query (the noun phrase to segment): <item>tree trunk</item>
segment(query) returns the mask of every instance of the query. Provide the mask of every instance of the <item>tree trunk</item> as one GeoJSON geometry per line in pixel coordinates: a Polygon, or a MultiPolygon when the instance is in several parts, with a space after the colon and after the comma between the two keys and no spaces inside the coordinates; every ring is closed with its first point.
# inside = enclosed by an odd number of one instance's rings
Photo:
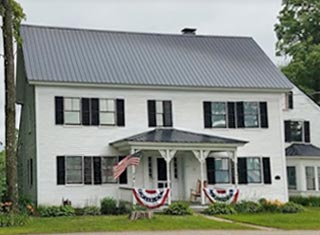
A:
{"type": "Polygon", "coordinates": [[[6,166],[6,174],[7,194],[8,198],[13,204],[13,208],[16,209],[17,207],[17,199],[18,195],[17,190],[17,162],[16,149],[15,110],[16,94],[15,90],[14,69],[13,39],[12,11],[12,8],[10,0],[2,0],[3,10],[4,8],[3,17],[3,21],[2,30],[3,34],[4,56],[5,84],[5,124],[6,128],[5,135],[6,166]]]}

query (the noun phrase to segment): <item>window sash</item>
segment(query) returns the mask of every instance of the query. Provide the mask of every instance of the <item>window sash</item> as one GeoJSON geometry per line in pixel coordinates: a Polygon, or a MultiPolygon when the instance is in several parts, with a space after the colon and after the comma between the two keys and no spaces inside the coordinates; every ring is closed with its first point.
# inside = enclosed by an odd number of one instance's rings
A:
{"type": "Polygon", "coordinates": [[[314,190],[316,189],[315,180],[315,167],[311,166],[307,166],[305,167],[306,175],[306,184],[307,190],[314,190]]]}
{"type": "Polygon", "coordinates": [[[99,113],[100,125],[115,125],[116,123],[116,104],[115,99],[99,99],[99,113]]]}
{"type": "Polygon", "coordinates": [[[67,124],[74,124],[79,125],[80,123],[80,113],[81,115],[80,108],[80,98],[70,97],[65,97],[64,100],[64,123],[67,124]]]}
{"type": "Polygon", "coordinates": [[[290,121],[290,125],[291,141],[294,142],[303,142],[304,140],[303,135],[304,137],[304,126],[302,121],[290,121]]]}
{"type": "Polygon", "coordinates": [[[287,167],[288,183],[288,188],[294,190],[298,189],[297,188],[296,179],[296,169],[293,165],[293,167],[288,166],[290,167],[287,167]]]}
{"type": "Polygon", "coordinates": [[[231,174],[230,159],[228,158],[214,158],[215,160],[215,174],[215,183],[218,184],[227,184],[231,182],[231,174]]]}
{"type": "Polygon", "coordinates": [[[259,108],[259,103],[257,102],[245,102],[243,103],[244,117],[244,126],[247,128],[251,128],[258,127],[260,126],[259,119],[259,115],[260,111],[259,108]]]}
{"type": "Polygon", "coordinates": [[[157,100],[156,103],[155,107],[156,111],[156,122],[157,126],[164,126],[164,112],[163,101],[157,100]]]}
{"type": "Polygon", "coordinates": [[[211,111],[212,127],[215,128],[226,128],[227,126],[227,103],[225,102],[211,102],[211,111]]]}
{"type": "Polygon", "coordinates": [[[260,157],[250,157],[248,158],[247,159],[247,182],[250,183],[262,183],[262,162],[260,157]]]}
{"type": "Polygon", "coordinates": [[[102,184],[111,183],[116,183],[117,181],[117,180],[113,178],[113,166],[117,163],[118,159],[117,157],[102,157],[101,162],[102,184]]]}
{"type": "Polygon", "coordinates": [[[83,182],[83,164],[82,157],[80,156],[67,156],[65,159],[65,166],[66,164],[65,170],[66,184],[82,184],[83,182]],[[74,164],[76,163],[80,164],[78,165],[74,164]]]}

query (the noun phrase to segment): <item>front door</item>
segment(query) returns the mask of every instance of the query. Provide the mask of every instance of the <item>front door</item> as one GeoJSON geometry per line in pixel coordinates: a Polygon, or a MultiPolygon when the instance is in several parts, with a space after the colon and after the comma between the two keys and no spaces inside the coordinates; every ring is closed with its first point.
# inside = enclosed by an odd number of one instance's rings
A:
{"type": "Polygon", "coordinates": [[[160,188],[164,188],[168,187],[167,182],[167,178],[166,161],[162,158],[157,158],[157,187],[160,188]]]}

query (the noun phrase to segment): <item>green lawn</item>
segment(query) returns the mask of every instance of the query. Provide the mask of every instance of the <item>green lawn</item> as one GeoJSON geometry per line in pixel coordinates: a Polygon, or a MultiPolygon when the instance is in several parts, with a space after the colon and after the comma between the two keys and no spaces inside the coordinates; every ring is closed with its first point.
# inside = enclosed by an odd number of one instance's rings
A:
{"type": "Polygon", "coordinates": [[[39,233],[57,233],[80,232],[109,231],[118,231],[141,230],[199,230],[228,229],[247,229],[246,227],[234,224],[217,222],[212,220],[207,219],[201,216],[193,215],[195,216],[169,216],[156,214],[154,218],[150,220],[142,220],[132,221],[128,220],[127,216],[84,216],[48,218],[33,218],[28,225],[22,227],[0,228],[0,234],[7,234],[5,235],[14,234],[39,233]]]}
{"type": "Polygon", "coordinates": [[[231,219],[237,221],[269,227],[271,227],[292,230],[294,229],[299,230],[316,230],[320,229],[320,208],[307,208],[306,211],[300,213],[294,214],[267,213],[255,214],[247,214],[225,215],[220,217],[231,219]]]}

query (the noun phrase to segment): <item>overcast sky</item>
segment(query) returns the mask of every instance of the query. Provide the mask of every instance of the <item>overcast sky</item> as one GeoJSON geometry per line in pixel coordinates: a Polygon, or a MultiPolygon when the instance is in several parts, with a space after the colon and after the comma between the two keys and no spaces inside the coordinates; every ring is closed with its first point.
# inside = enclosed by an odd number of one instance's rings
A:
{"type": "MultiPolygon", "coordinates": [[[[30,24],[86,28],[103,29],[123,31],[158,32],[163,33],[179,33],[182,28],[187,27],[196,27],[198,34],[227,35],[235,35],[252,36],[273,61],[278,65],[283,63],[281,58],[275,58],[275,46],[276,38],[273,29],[277,19],[277,15],[281,7],[282,0],[18,0],[21,4],[27,16],[26,24],[30,24]]],[[[1,57],[0,62],[0,142],[4,142],[4,95],[3,72],[3,61],[1,57]]]]}

